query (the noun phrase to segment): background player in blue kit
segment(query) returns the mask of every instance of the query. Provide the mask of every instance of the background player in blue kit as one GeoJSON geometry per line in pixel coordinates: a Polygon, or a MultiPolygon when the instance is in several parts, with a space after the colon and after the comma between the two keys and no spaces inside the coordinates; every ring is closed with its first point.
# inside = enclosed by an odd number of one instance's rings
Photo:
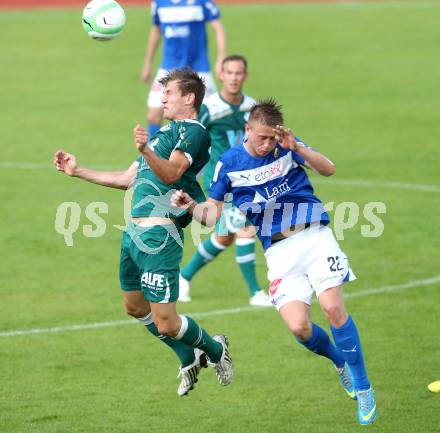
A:
{"type": "Polygon", "coordinates": [[[220,12],[214,1],[202,0],[157,0],[151,2],[151,10],[153,23],[148,39],[147,50],[141,77],[146,83],[151,79],[153,59],[162,38],[163,40],[163,54],[160,66],[152,84],[147,103],[148,109],[147,119],[149,136],[152,137],[159,128],[163,117],[161,101],[162,93],[162,87],[159,81],[169,70],[188,67],[197,72],[204,80],[206,87],[206,97],[216,91],[214,79],[210,71],[210,65],[208,55],[208,46],[206,28],[206,23],[210,22],[215,34],[217,49],[217,57],[215,67],[217,74],[221,71],[221,63],[226,54],[226,35],[220,19],[220,12]]]}
{"type": "MultiPolygon", "coordinates": [[[[223,60],[220,78],[222,82],[222,89],[205,99],[199,114],[199,119],[207,129],[211,137],[210,158],[203,172],[205,188],[208,192],[214,173],[215,167],[221,155],[230,148],[241,144],[244,134],[244,128],[255,100],[243,93],[243,86],[248,76],[246,59],[239,55],[230,55],[223,60]]],[[[182,270],[179,285],[179,300],[183,302],[191,302],[190,291],[190,281],[202,268],[213,260],[226,248],[234,243],[234,238],[236,245],[236,260],[246,284],[249,294],[249,305],[266,307],[272,305],[267,295],[261,288],[256,277],[255,264],[255,229],[245,221],[240,211],[231,205],[223,213],[222,217],[216,227],[216,231],[207,239],[198,245],[197,251],[182,270]]]]}
{"type": "Polygon", "coordinates": [[[201,223],[211,225],[220,217],[225,194],[232,193],[234,204],[242,210],[257,229],[257,234],[264,248],[268,267],[268,278],[271,282],[269,292],[272,302],[299,343],[311,351],[329,359],[334,363],[342,385],[350,397],[358,400],[358,419],[361,424],[371,424],[376,417],[377,409],[373,391],[366,372],[360,339],[355,323],[344,307],[342,288],[343,283],[355,279],[347,259],[328,227],[329,219],[323,205],[315,195],[308,177],[303,167],[310,168],[322,175],[329,176],[335,172],[334,164],[325,157],[307,146],[282,126],[283,120],[281,109],[274,100],[266,100],[252,107],[246,130],[246,137],[242,145],[232,148],[223,155],[217,164],[208,201],[198,205],[185,191],[177,191],[170,200],[174,206],[185,208],[201,223]],[[320,304],[329,322],[335,345],[331,341],[326,331],[311,321],[310,307],[313,291],[317,296],[320,304]]]}

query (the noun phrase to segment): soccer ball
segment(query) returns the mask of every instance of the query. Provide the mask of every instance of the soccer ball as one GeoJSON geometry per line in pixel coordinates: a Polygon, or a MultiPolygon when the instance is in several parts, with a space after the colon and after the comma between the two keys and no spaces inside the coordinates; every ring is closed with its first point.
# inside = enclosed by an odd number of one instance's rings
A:
{"type": "Polygon", "coordinates": [[[82,19],[84,29],[91,38],[100,41],[108,41],[116,37],[122,33],[125,23],[125,14],[123,9],[115,0],[92,0],[84,8],[82,19]]]}

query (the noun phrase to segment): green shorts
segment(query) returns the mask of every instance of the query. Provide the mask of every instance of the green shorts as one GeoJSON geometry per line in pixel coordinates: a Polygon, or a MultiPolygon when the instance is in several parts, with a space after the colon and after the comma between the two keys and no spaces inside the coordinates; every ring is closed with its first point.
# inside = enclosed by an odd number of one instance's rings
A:
{"type": "Polygon", "coordinates": [[[147,301],[158,303],[168,303],[177,301],[179,293],[179,266],[182,259],[183,247],[183,230],[178,226],[173,224],[144,228],[131,224],[123,235],[121,248],[120,267],[120,284],[123,291],[133,291],[142,290],[144,297],[147,301]]]}

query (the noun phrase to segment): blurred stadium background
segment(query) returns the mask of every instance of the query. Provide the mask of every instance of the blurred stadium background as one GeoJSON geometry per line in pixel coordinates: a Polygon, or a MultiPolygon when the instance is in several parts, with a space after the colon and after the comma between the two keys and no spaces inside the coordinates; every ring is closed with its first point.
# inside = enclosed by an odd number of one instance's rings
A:
{"type": "MultiPolygon", "coordinates": [[[[6,433],[80,432],[273,433],[293,432],[338,433],[358,431],[355,404],[344,397],[330,364],[307,353],[293,341],[274,310],[251,310],[231,249],[193,280],[193,303],[179,306],[180,311],[192,314],[209,330],[228,334],[237,371],[232,386],[221,389],[210,372],[203,371],[196,389],[188,398],[177,398],[177,366],[173,355],[123,315],[117,278],[120,232],[113,225],[123,224],[123,194],[64,177],[51,168],[52,152],[60,146],[76,154],[81,164],[97,167],[126,168],[136,156],[131,134],[134,123],[143,122],[147,88],[139,79],[150,24],[148,6],[119,2],[126,8],[127,24],[123,36],[107,44],[91,41],[81,29],[81,5],[26,9],[31,0],[0,1],[0,6],[14,6],[0,10],[0,139],[1,259],[0,282],[0,431],[6,433]],[[57,206],[65,201],[78,202],[83,213],[71,248],[53,228],[57,206]],[[82,234],[87,204],[96,201],[109,203],[105,235],[89,239],[82,234]]],[[[367,366],[377,394],[379,413],[371,432],[438,433],[438,395],[429,394],[425,385],[440,377],[439,323],[440,279],[438,252],[440,97],[439,77],[440,5],[438,1],[251,3],[221,4],[231,52],[248,56],[251,76],[245,91],[255,97],[275,96],[285,107],[287,123],[304,140],[335,160],[338,172],[332,179],[316,179],[317,194],[326,202],[356,202],[362,210],[367,202],[385,202],[384,233],[380,238],[362,238],[361,225],[367,223],[361,214],[358,224],[346,231],[342,244],[359,279],[346,287],[348,309],[354,314],[362,334],[367,366]]],[[[188,260],[195,248],[188,229],[184,260],[188,260]]],[[[260,248],[257,269],[261,281],[265,282],[265,266],[260,248]]],[[[326,326],[316,303],[312,310],[317,323],[326,326]]],[[[50,6],[61,2],[40,0],[50,6]]]]}

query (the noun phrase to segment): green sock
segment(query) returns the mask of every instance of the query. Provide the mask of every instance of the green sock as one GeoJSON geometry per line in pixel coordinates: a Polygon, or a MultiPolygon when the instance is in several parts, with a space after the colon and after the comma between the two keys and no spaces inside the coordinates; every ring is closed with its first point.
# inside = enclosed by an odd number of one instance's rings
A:
{"type": "Polygon", "coordinates": [[[256,292],[262,290],[257,280],[255,266],[256,257],[255,252],[255,239],[243,238],[236,238],[236,261],[239,266],[247,286],[251,298],[256,292]]]}
{"type": "Polygon", "coordinates": [[[223,347],[220,343],[216,341],[202,328],[191,318],[187,316],[180,315],[182,322],[181,328],[175,339],[189,346],[203,350],[209,358],[211,362],[217,363],[221,358],[223,351],[223,347]]]}
{"type": "Polygon", "coordinates": [[[190,281],[197,272],[203,267],[210,262],[215,259],[215,257],[223,251],[225,247],[217,242],[215,238],[215,234],[212,234],[209,238],[199,245],[196,252],[185,267],[181,271],[182,277],[189,281],[190,281]]]}
{"type": "Polygon", "coordinates": [[[163,335],[159,334],[158,330],[152,319],[152,315],[151,313],[143,318],[138,318],[139,321],[145,325],[149,332],[159,339],[168,346],[175,352],[179,359],[183,368],[193,363],[195,359],[194,351],[193,347],[187,345],[182,342],[163,335]]]}

